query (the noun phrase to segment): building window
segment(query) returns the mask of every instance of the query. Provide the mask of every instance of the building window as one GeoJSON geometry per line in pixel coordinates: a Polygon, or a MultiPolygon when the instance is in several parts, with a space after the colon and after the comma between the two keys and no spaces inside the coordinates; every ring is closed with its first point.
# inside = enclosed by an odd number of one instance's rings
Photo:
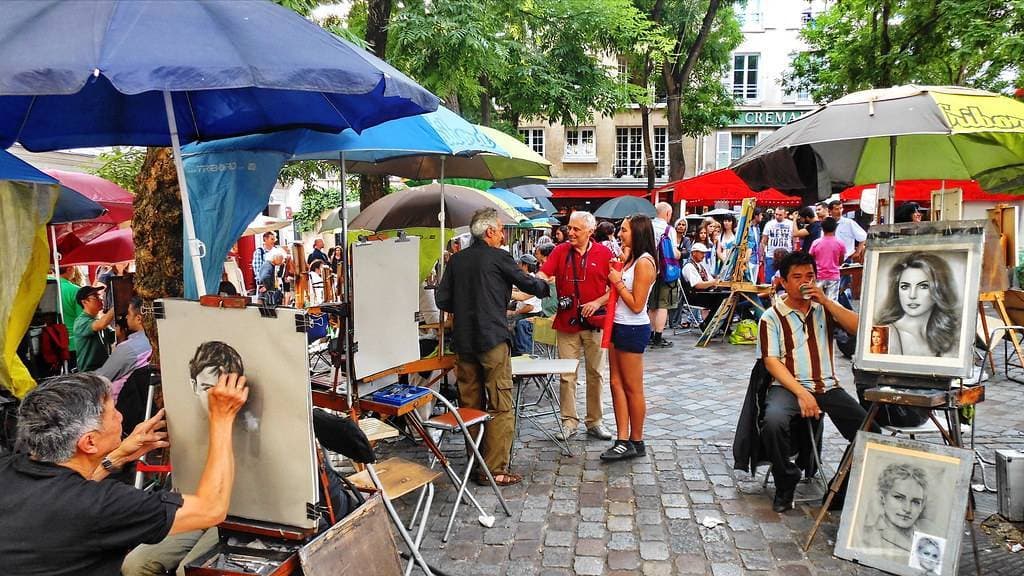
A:
{"type": "Polygon", "coordinates": [[[734,54],[734,61],[732,79],[732,92],[734,97],[748,101],[758,99],[758,78],[759,54],[734,54]]]}
{"type": "Polygon", "coordinates": [[[743,30],[761,30],[763,25],[763,14],[761,8],[761,0],[747,0],[744,6],[737,9],[736,17],[743,30]]]}
{"type": "Polygon", "coordinates": [[[629,83],[629,71],[628,60],[624,57],[619,57],[617,60],[617,79],[620,84],[625,84],[629,83]]]}
{"type": "Polygon", "coordinates": [[[591,127],[585,128],[566,128],[565,135],[565,143],[564,160],[586,160],[591,161],[596,160],[595,129],[591,127]]]}
{"type": "Polygon", "coordinates": [[[638,177],[643,175],[644,169],[642,129],[638,127],[616,128],[616,150],[614,171],[616,176],[628,175],[638,177]]]}
{"type": "Polygon", "coordinates": [[[653,135],[652,149],[656,174],[657,177],[664,177],[668,172],[668,159],[667,148],[668,140],[667,127],[655,127],[653,135]]]}
{"type": "Polygon", "coordinates": [[[756,145],[757,141],[757,133],[753,132],[749,133],[743,132],[719,132],[717,136],[716,165],[716,169],[728,167],[732,162],[738,160],[748,151],[756,145]]]}
{"type": "Polygon", "coordinates": [[[520,129],[519,133],[526,145],[530,147],[535,152],[543,156],[545,155],[544,130],[543,128],[531,128],[527,129],[520,129]]]}

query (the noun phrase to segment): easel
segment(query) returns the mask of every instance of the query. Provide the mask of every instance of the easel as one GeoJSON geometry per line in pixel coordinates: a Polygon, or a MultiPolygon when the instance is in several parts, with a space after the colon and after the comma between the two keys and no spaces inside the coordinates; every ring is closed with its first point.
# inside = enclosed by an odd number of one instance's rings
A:
{"type": "MultiPolygon", "coordinates": [[[[979,294],[978,303],[978,311],[983,329],[985,341],[988,349],[992,348],[992,337],[987,317],[985,313],[985,303],[990,303],[992,307],[1007,327],[1015,324],[1010,318],[1006,308],[1005,297],[1005,291],[995,291],[993,292],[984,292],[979,294]]],[[[1019,337],[1015,331],[1008,331],[1007,334],[1011,341],[1018,358],[1023,359],[1021,344],[1019,337]]],[[[989,355],[989,362],[994,375],[996,370],[994,357],[989,355]]]]}
{"type": "MultiPolygon", "coordinates": [[[[950,377],[941,377],[893,375],[884,375],[879,378],[879,386],[865,391],[865,398],[873,403],[860,429],[869,432],[881,407],[886,404],[907,406],[928,409],[929,418],[938,429],[947,445],[963,448],[959,411],[961,407],[976,405],[984,400],[985,386],[981,385],[948,389],[950,377]],[[935,414],[936,410],[945,411],[947,419],[947,429],[942,426],[935,414]],[[906,385],[911,382],[919,386],[932,386],[935,388],[895,388],[890,385],[906,385]]],[[[805,552],[809,549],[831,503],[850,471],[853,463],[852,444],[846,451],[824,501],[816,516],[815,521],[803,547],[805,552]]],[[[972,522],[974,517],[973,493],[968,500],[966,516],[971,531],[975,562],[980,576],[980,567],[972,522]]]]}
{"type": "Polygon", "coordinates": [[[733,267],[729,272],[729,279],[718,283],[718,287],[729,288],[730,292],[727,298],[723,300],[709,322],[706,328],[696,342],[696,346],[705,348],[719,330],[723,330],[723,341],[728,332],[736,307],[742,300],[746,300],[758,310],[763,312],[763,307],[757,297],[765,289],[745,279],[745,274],[748,264],[750,255],[747,241],[756,202],[754,198],[748,198],[743,201],[740,218],[739,231],[735,248],[737,254],[732,257],[733,267]]]}

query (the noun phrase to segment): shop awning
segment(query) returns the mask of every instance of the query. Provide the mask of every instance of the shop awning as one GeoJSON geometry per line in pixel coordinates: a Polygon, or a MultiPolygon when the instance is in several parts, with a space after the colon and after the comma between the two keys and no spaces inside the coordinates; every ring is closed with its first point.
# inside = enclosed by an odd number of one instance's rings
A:
{"type": "Polygon", "coordinates": [[[659,189],[659,193],[664,192],[671,192],[673,201],[678,202],[685,200],[691,206],[712,206],[718,201],[725,201],[736,205],[746,198],[755,197],[759,206],[799,206],[801,201],[799,196],[791,196],[771,188],[758,193],[752,190],[730,169],[719,169],[699,176],[670,183],[659,189]]]}
{"type": "Polygon", "coordinates": [[[558,187],[557,185],[549,183],[548,186],[552,193],[552,197],[556,199],[582,198],[589,199],[609,199],[628,195],[633,196],[644,197],[648,195],[646,187],[558,187]]]}
{"type": "MultiPolygon", "coordinates": [[[[944,188],[948,190],[958,188],[963,189],[963,201],[1014,202],[1024,200],[1024,196],[1008,194],[990,194],[981,189],[977,181],[947,180],[908,180],[895,183],[896,202],[906,202],[913,201],[927,204],[931,202],[931,192],[939,190],[944,188]]],[[[840,196],[844,202],[858,200],[865,189],[874,188],[877,184],[868,184],[849,188],[843,191],[840,196]]]]}

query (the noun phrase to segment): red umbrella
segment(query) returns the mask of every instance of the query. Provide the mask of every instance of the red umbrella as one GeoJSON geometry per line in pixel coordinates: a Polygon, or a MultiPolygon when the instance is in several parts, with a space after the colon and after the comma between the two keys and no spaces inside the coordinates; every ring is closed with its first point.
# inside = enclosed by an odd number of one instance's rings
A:
{"type": "Polygon", "coordinates": [[[62,256],[60,260],[61,265],[95,265],[121,263],[130,261],[135,258],[133,236],[131,228],[121,228],[108,231],[88,242],[80,245],[62,256]]]}
{"type": "Polygon", "coordinates": [[[77,247],[92,240],[123,222],[131,221],[133,195],[114,183],[95,175],[55,170],[47,170],[46,173],[56,179],[63,185],[98,203],[108,210],[106,214],[92,220],[59,225],[55,226],[58,253],[68,254],[77,247]]]}
{"type": "Polygon", "coordinates": [[[678,202],[685,199],[690,205],[712,205],[717,201],[726,201],[730,203],[738,203],[747,198],[755,197],[758,205],[773,206],[798,206],[801,201],[800,197],[788,195],[772,188],[759,192],[754,192],[732,170],[725,168],[706,173],[699,176],[670,183],[658,190],[659,193],[669,191],[673,193],[673,201],[678,202]]]}
{"type": "MultiPolygon", "coordinates": [[[[931,202],[931,192],[944,188],[948,190],[959,188],[963,189],[963,201],[1014,202],[1024,199],[1024,196],[1007,194],[991,194],[982,190],[977,181],[941,180],[907,180],[895,182],[896,202],[908,202],[913,201],[926,204],[931,202]]],[[[878,184],[870,184],[847,188],[841,193],[840,197],[843,202],[859,200],[864,189],[873,188],[878,184]]]]}

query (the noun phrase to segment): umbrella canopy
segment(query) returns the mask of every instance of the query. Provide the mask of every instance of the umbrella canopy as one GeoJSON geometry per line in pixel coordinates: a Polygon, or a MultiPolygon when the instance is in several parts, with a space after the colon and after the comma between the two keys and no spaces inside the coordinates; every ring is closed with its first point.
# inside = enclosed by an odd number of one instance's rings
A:
{"type": "MultiPolygon", "coordinates": [[[[331,231],[343,228],[342,217],[343,208],[339,207],[330,211],[328,215],[323,221],[320,226],[321,232],[331,231]]],[[[348,207],[348,218],[349,222],[360,213],[360,209],[358,205],[348,207]]]]}
{"type": "Polygon", "coordinates": [[[120,263],[134,260],[135,256],[132,230],[128,228],[118,228],[104,233],[87,243],[83,244],[63,255],[60,261],[62,265],[96,265],[120,263]]]}
{"type": "Polygon", "coordinates": [[[530,148],[515,138],[491,128],[478,125],[474,127],[492,140],[507,155],[498,155],[494,153],[483,153],[468,157],[451,157],[423,155],[387,160],[376,163],[356,162],[349,165],[350,171],[364,174],[394,175],[412,179],[438,179],[446,177],[471,178],[493,181],[525,176],[550,176],[550,163],[530,148]]]}
{"type": "Polygon", "coordinates": [[[278,230],[286,227],[292,224],[291,220],[272,217],[260,214],[247,227],[241,237],[262,234],[266,232],[278,230]]]}
{"type": "Polygon", "coordinates": [[[14,181],[33,185],[60,186],[53,214],[49,222],[51,225],[92,219],[102,216],[106,210],[103,206],[99,204],[68,187],[62,185],[55,179],[6,151],[0,149],[0,180],[14,181]]]}
{"type": "Polygon", "coordinates": [[[544,211],[526,199],[502,188],[490,188],[485,193],[496,197],[510,206],[528,218],[534,218],[540,216],[547,216],[544,211]]]}
{"type": "Polygon", "coordinates": [[[719,209],[714,209],[706,212],[701,216],[706,217],[711,217],[731,215],[735,216],[736,212],[732,210],[728,209],[721,208],[719,209]]]}
{"type": "Polygon", "coordinates": [[[266,134],[257,134],[193,144],[183,147],[184,154],[236,151],[275,151],[288,155],[290,160],[338,160],[341,152],[345,153],[346,163],[349,171],[358,172],[358,167],[363,163],[373,164],[395,158],[427,154],[467,156],[483,152],[504,156],[509,155],[489,137],[458,115],[446,108],[441,107],[433,112],[389,121],[367,129],[360,134],[350,129],[334,134],[304,129],[291,130],[266,134]]]}
{"type": "Polygon", "coordinates": [[[504,185],[498,187],[504,188],[524,198],[549,198],[554,195],[544,184],[536,183],[524,183],[512,186],[504,185]]]}
{"type": "Polygon", "coordinates": [[[653,218],[657,215],[654,205],[648,199],[632,196],[621,196],[607,201],[598,208],[594,213],[595,217],[615,220],[625,218],[637,214],[643,214],[653,218]]]}
{"type": "Polygon", "coordinates": [[[1024,103],[985,91],[958,87],[901,86],[854,93],[843,97],[799,118],[768,136],[730,167],[755,191],[773,187],[786,191],[804,192],[806,202],[826,198],[836,191],[854,185],[905,180],[936,179],[977,180],[985,191],[1024,193],[1024,103]]]}
{"type": "Polygon", "coordinates": [[[726,168],[709,172],[692,178],[675,181],[657,190],[658,194],[671,191],[673,202],[685,201],[691,205],[712,205],[719,200],[738,203],[747,198],[754,197],[759,206],[797,206],[801,204],[800,196],[788,195],[771,187],[756,193],[739,177],[731,170],[726,168]]]}
{"type": "Polygon", "coordinates": [[[47,174],[56,179],[63,185],[79,192],[86,197],[94,201],[106,209],[106,213],[94,218],[56,227],[54,231],[57,241],[57,248],[60,253],[64,254],[125,222],[130,221],[133,215],[133,195],[116,184],[100,177],[89,174],[48,169],[47,174]]]}
{"type": "MultiPolygon", "coordinates": [[[[429,185],[403,190],[389,194],[367,207],[351,223],[350,227],[371,230],[391,230],[417,227],[438,228],[437,216],[441,208],[441,184],[434,183],[429,185]]],[[[476,210],[483,208],[496,208],[504,225],[514,225],[526,218],[511,216],[508,208],[497,203],[494,198],[480,191],[462,186],[446,185],[444,189],[446,220],[446,227],[453,228],[469,225],[471,217],[476,210]]]]}
{"type": "Polygon", "coordinates": [[[348,128],[360,130],[388,120],[435,110],[438,99],[397,70],[358,47],[340,39],[288,9],[263,0],[234,0],[230,2],[166,1],[161,0],[65,2],[58,0],[6,1],[0,27],[0,144],[7,146],[16,140],[32,151],[107,145],[167,146],[171,143],[162,92],[170,92],[180,138],[185,142],[300,126],[336,132],[348,128]]]}
{"type": "Polygon", "coordinates": [[[172,146],[180,185],[185,233],[184,249],[199,296],[206,293],[201,261],[202,243],[197,241],[187,184],[181,161],[180,142],[294,128],[310,128],[334,132],[349,128],[359,131],[388,120],[433,111],[439,99],[384,62],[325,31],[294,12],[265,0],[238,0],[222,2],[139,0],[135,1],[95,0],[90,2],[26,1],[5,2],[0,27],[0,147],[17,141],[31,151],[111,145],[172,146]]]}

